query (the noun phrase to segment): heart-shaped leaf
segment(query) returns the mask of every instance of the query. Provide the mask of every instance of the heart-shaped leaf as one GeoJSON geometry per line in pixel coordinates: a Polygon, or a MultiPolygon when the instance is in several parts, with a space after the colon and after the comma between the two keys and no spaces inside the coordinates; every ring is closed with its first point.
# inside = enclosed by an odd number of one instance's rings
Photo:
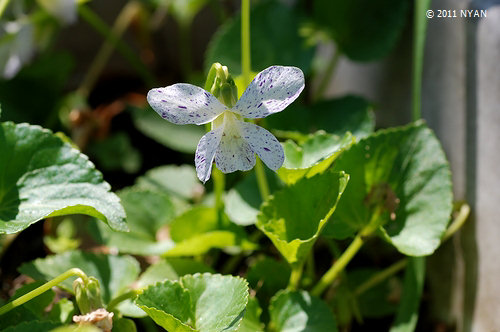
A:
{"type": "MultiPolygon", "coordinates": [[[[300,67],[306,75],[310,70],[314,52],[314,48],[306,46],[303,38],[299,36],[299,29],[301,21],[301,13],[293,10],[289,7],[278,2],[265,2],[252,7],[250,18],[250,28],[252,68],[255,71],[260,71],[270,66],[277,64],[300,67]]],[[[235,77],[241,72],[241,19],[239,14],[236,18],[221,26],[209,44],[205,64],[207,69],[215,62],[219,62],[227,67],[235,77]]]]}
{"type": "Polygon", "coordinates": [[[452,208],[452,193],[450,168],[439,142],[430,129],[419,123],[393,129],[382,130],[373,135],[362,140],[343,153],[334,164],[333,169],[337,171],[343,170],[350,175],[351,179],[331,223],[326,227],[325,234],[337,238],[343,238],[351,235],[368,224],[377,205],[383,209],[381,224],[386,223],[380,230],[385,238],[404,254],[418,256],[431,254],[438,246],[449,221],[452,208]]]}
{"type": "Polygon", "coordinates": [[[198,331],[202,332],[237,331],[244,313],[248,298],[248,287],[245,280],[237,277],[206,274],[185,275],[178,281],[167,280],[149,287],[137,298],[136,303],[158,324],[169,331],[198,331]]]}
{"type": "Polygon", "coordinates": [[[110,192],[110,187],[102,178],[102,174],[96,170],[88,158],[54,135],[49,131],[38,126],[6,122],[0,124],[0,192],[0,233],[13,233],[21,231],[33,223],[48,217],[72,214],[86,214],[97,218],[105,222],[112,228],[119,231],[126,231],[125,214],[117,196],[110,192]]]}
{"type": "Polygon", "coordinates": [[[127,215],[127,223],[130,229],[129,233],[122,233],[114,232],[100,225],[99,230],[100,240],[108,246],[115,248],[120,252],[141,255],[160,255],[174,246],[173,242],[169,239],[161,240],[157,240],[157,232],[171,221],[175,215],[175,208],[169,196],[163,193],[131,187],[118,193],[127,215]]]}
{"type": "Polygon", "coordinates": [[[339,154],[355,142],[355,138],[349,133],[342,137],[327,134],[323,132],[318,132],[308,136],[307,140],[300,146],[296,144],[291,140],[286,141],[283,145],[285,154],[285,160],[283,166],[279,169],[277,173],[282,181],[289,185],[294,183],[303,177],[311,177],[326,170],[333,162],[339,154]]]}
{"type": "Polygon", "coordinates": [[[299,332],[303,331],[314,332],[322,332],[327,331],[336,332],[337,328],[334,316],[327,304],[320,299],[311,295],[305,291],[281,291],[272,300],[270,306],[270,323],[271,331],[276,331],[299,332]]]}
{"type": "Polygon", "coordinates": [[[303,178],[293,185],[275,193],[273,197],[263,204],[256,226],[265,233],[288,262],[293,265],[301,265],[333,213],[350,177],[342,172],[334,172],[328,171],[309,178],[303,178]]]}
{"type": "MultiPolygon", "coordinates": [[[[100,254],[87,253],[79,251],[73,251],[62,254],[50,256],[21,265],[19,271],[37,280],[50,280],[72,268],[77,267],[84,271],[88,276],[92,276],[98,279],[101,289],[101,294],[104,302],[107,303],[112,299],[126,290],[128,286],[134,282],[138,276],[140,271],[139,264],[133,257],[127,256],[116,256],[100,254]]],[[[72,277],[62,282],[60,286],[64,288],[69,292],[73,292],[72,284],[76,277],[72,277]]]]}

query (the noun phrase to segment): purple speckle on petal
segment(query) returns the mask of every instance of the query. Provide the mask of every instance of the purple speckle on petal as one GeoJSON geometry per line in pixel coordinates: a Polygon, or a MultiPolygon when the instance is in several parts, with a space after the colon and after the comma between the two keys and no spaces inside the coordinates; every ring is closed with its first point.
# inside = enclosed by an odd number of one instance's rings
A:
{"type": "Polygon", "coordinates": [[[263,148],[264,150],[269,152],[271,150],[265,147],[263,148]]]}
{"type": "Polygon", "coordinates": [[[186,107],[184,106],[178,106],[179,108],[186,109],[186,107]]]}
{"type": "Polygon", "coordinates": [[[261,103],[256,107],[259,108],[262,106],[262,103],[261,103]]]}
{"type": "Polygon", "coordinates": [[[163,99],[160,101],[164,102],[168,102],[169,101],[163,99]]]}

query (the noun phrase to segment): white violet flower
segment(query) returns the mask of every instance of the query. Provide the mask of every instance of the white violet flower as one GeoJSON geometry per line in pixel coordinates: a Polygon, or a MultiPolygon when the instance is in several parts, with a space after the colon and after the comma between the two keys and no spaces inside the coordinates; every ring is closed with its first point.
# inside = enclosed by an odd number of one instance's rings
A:
{"type": "Polygon", "coordinates": [[[190,84],[179,83],[163,88],[155,88],[148,92],[147,99],[152,108],[165,119],[176,124],[195,124],[200,125],[212,122],[212,130],[203,136],[198,144],[195,157],[195,162],[198,178],[205,183],[210,177],[212,166],[214,159],[217,167],[224,173],[229,173],[238,170],[246,171],[252,169],[256,162],[255,153],[271,169],[275,171],[281,167],[284,161],[284,152],[280,142],[267,130],[250,122],[244,122],[243,118],[263,118],[283,110],[296,99],[304,88],[304,76],[301,70],[295,67],[273,66],[259,72],[233,107],[229,108],[220,102],[215,96],[201,88],[190,84]]]}

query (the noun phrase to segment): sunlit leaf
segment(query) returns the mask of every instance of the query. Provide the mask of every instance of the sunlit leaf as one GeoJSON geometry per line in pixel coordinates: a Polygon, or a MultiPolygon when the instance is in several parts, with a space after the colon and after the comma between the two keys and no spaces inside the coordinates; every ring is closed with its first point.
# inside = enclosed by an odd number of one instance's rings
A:
{"type": "Polygon", "coordinates": [[[275,193],[273,197],[263,204],[256,226],[268,236],[276,247],[290,264],[299,265],[304,261],[335,209],[349,178],[347,174],[328,171],[309,178],[303,178],[293,185],[275,193]]]}
{"type": "Polygon", "coordinates": [[[403,127],[379,131],[375,134],[362,140],[343,153],[334,164],[333,169],[350,174],[351,179],[331,223],[326,227],[325,234],[337,238],[342,238],[352,235],[370,222],[375,206],[382,206],[383,212],[379,218],[387,223],[381,229],[383,236],[401,252],[408,255],[429,255],[437,248],[448,223],[452,209],[452,191],[449,165],[439,142],[430,129],[419,123],[403,127]]]}
{"type": "Polygon", "coordinates": [[[136,302],[157,324],[169,331],[198,331],[202,332],[237,331],[244,313],[248,298],[248,287],[245,280],[237,277],[206,274],[186,275],[178,281],[167,280],[149,287],[139,296],[136,302]]]}
{"type": "Polygon", "coordinates": [[[105,222],[114,230],[123,231],[128,230],[125,221],[125,214],[117,196],[110,192],[110,185],[103,181],[101,173],[97,171],[87,157],[63,142],[49,131],[36,126],[6,122],[0,124],[0,180],[0,233],[12,233],[20,231],[32,224],[47,217],[74,214],[86,214],[97,218],[105,222]]]}
{"type": "Polygon", "coordinates": [[[291,140],[286,141],[283,145],[285,154],[285,160],[283,165],[277,172],[281,180],[289,185],[294,183],[303,177],[311,177],[326,170],[330,166],[340,153],[353,144],[355,140],[353,136],[349,133],[342,137],[327,134],[323,132],[318,132],[313,135],[309,135],[305,142],[299,146],[291,140]]]}

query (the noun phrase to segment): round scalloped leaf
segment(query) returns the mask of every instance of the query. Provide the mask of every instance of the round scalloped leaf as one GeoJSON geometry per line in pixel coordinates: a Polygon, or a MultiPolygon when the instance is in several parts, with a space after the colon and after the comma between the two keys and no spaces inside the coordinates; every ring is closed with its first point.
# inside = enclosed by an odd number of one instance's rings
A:
{"type": "MultiPolygon", "coordinates": [[[[50,280],[72,268],[77,267],[84,271],[87,276],[92,276],[98,279],[101,289],[101,294],[104,302],[107,303],[112,299],[126,290],[128,286],[134,282],[138,276],[140,271],[139,263],[132,256],[117,256],[89,253],[78,251],[72,251],[57,255],[49,256],[42,259],[38,259],[20,266],[19,271],[37,280],[50,280]]],[[[73,292],[72,284],[76,277],[72,277],[62,282],[60,286],[64,288],[69,292],[73,292]]]]}
{"type": "Polygon", "coordinates": [[[110,192],[110,185],[103,181],[102,175],[86,157],[46,129],[36,126],[8,122],[0,124],[0,233],[13,233],[21,231],[34,223],[47,217],[74,214],[86,214],[97,218],[105,222],[113,229],[119,231],[126,231],[125,214],[117,196],[110,192]]]}
{"type": "Polygon", "coordinates": [[[333,332],[337,332],[337,327],[335,319],[332,312],[326,303],[320,299],[311,295],[305,291],[281,291],[271,300],[270,307],[270,321],[271,331],[276,331],[299,332],[303,331],[314,332],[322,332],[326,331],[333,332]]]}
{"type": "Polygon", "coordinates": [[[431,254],[438,246],[449,221],[452,208],[452,189],[450,168],[439,142],[430,129],[423,124],[419,123],[402,127],[379,131],[375,134],[360,141],[342,154],[334,164],[333,169],[338,171],[342,170],[349,174],[351,178],[331,222],[325,230],[325,234],[337,238],[343,238],[351,235],[368,224],[375,206],[381,206],[384,210],[379,218],[384,218],[385,224],[380,230],[384,237],[401,252],[407,255],[418,256],[431,254]]]}
{"type": "Polygon", "coordinates": [[[169,238],[158,242],[157,237],[157,232],[171,221],[175,214],[175,208],[169,196],[163,193],[139,189],[133,187],[121,191],[117,194],[120,198],[127,215],[127,224],[131,230],[128,233],[114,232],[103,226],[98,225],[101,240],[109,247],[115,248],[120,252],[141,255],[160,255],[174,246],[173,242],[169,238]]]}
{"type": "MultiPolygon", "coordinates": [[[[250,15],[250,27],[252,70],[259,71],[276,64],[300,67],[305,74],[309,73],[315,48],[306,46],[304,39],[299,34],[301,15],[287,6],[278,2],[267,2],[253,6],[250,15]]],[[[209,45],[205,61],[205,67],[209,69],[213,62],[218,62],[228,67],[233,76],[237,76],[241,71],[241,19],[239,15],[223,25],[214,36],[209,45]]]]}
{"type": "Polygon", "coordinates": [[[169,331],[178,331],[182,332],[195,331],[205,332],[230,331],[237,331],[244,313],[248,298],[248,286],[245,280],[237,277],[206,274],[185,275],[178,281],[167,280],[149,287],[137,298],[136,303],[142,309],[159,325],[169,331]]]}
{"type": "Polygon", "coordinates": [[[314,17],[317,23],[325,27],[335,41],[339,49],[351,59],[358,61],[368,61],[380,59],[389,53],[395,45],[405,25],[410,1],[404,0],[381,0],[377,1],[365,0],[314,0],[314,17]]]}
{"type": "Polygon", "coordinates": [[[327,171],[309,178],[303,178],[293,185],[275,193],[268,201],[264,203],[258,216],[257,227],[267,235],[280,252],[290,264],[302,264],[335,209],[340,198],[348,182],[349,176],[342,172],[327,171]]]}
{"type": "Polygon", "coordinates": [[[325,171],[344,150],[354,143],[355,139],[349,132],[343,137],[327,134],[323,132],[317,132],[308,136],[305,142],[299,146],[291,140],[286,141],[283,145],[285,154],[285,160],[283,165],[277,172],[280,179],[289,185],[294,183],[303,177],[311,177],[317,174],[325,171]]]}

